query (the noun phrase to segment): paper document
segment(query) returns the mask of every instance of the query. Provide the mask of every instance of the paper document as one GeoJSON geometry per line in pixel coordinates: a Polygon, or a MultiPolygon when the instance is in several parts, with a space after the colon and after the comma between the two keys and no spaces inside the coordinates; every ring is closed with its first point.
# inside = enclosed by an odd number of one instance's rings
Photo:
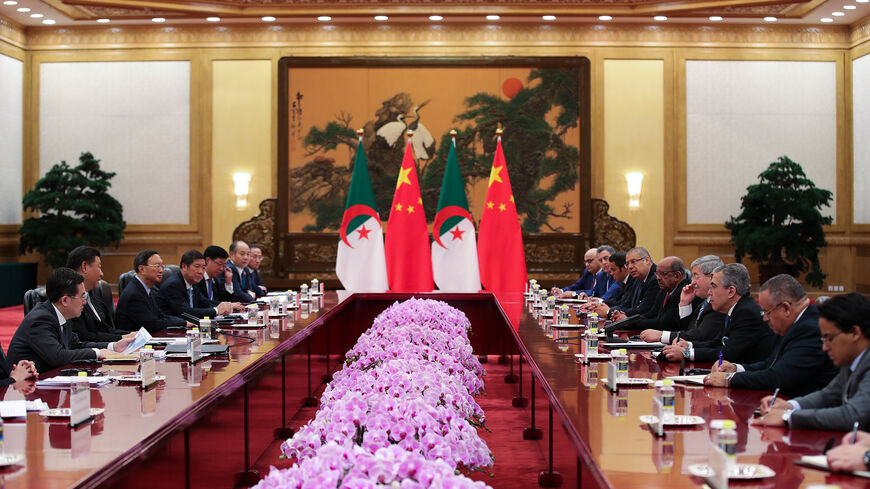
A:
{"type": "Polygon", "coordinates": [[[623,343],[617,342],[612,343],[604,342],[602,346],[613,349],[624,348],[647,348],[651,349],[664,348],[665,344],[658,342],[649,343],[642,341],[631,341],[623,343]]]}
{"type": "Polygon", "coordinates": [[[136,333],[136,335],[133,340],[127,347],[123,352],[123,354],[130,354],[138,350],[143,347],[146,343],[152,339],[152,337],[148,331],[143,327],[136,333]]]}
{"type": "MultiPolygon", "coordinates": [[[[83,377],[69,376],[57,376],[46,379],[37,381],[37,387],[65,387],[71,385],[74,381],[82,378],[83,377]]],[[[91,387],[101,385],[111,382],[110,378],[103,376],[91,376],[86,377],[91,387]]]]}
{"type": "Polygon", "coordinates": [[[672,376],[667,378],[675,382],[679,383],[683,383],[700,385],[704,385],[704,378],[707,376],[702,374],[700,375],[694,375],[672,376]]]}
{"type": "MultiPolygon", "coordinates": [[[[807,466],[827,471],[831,471],[827,463],[827,459],[825,455],[818,455],[814,456],[803,456],[794,462],[795,464],[807,466]]],[[[870,478],[870,472],[866,471],[852,471],[844,473],[865,478],[870,478]]]]}
{"type": "Polygon", "coordinates": [[[17,400],[13,401],[4,401],[0,402],[0,414],[3,418],[16,417],[24,417],[27,415],[26,402],[25,400],[17,400]]]}

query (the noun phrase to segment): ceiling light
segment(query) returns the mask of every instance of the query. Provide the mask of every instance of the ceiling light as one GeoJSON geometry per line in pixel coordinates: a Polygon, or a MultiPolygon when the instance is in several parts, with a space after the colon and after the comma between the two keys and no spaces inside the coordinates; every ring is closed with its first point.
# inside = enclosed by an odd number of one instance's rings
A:
{"type": "Polygon", "coordinates": [[[56,21],[52,19],[46,19],[42,20],[42,23],[48,25],[52,25],[56,24],[56,21]]]}
{"type": "Polygon", "coordinates": [[[500,20],[500,16],[498,15],[487,15],[486,18],[487,20],[494,21],[500,20]]]}
{"type": "Polygon", "coordinates": [[[9,5],[9,6],[18,4],[18,2],[14,0],[5,0],[3,3],[3,5],[9,5]]]}
{"type": "Polygon", "coordinates": [[[834,12],[833,11],[831,15],[836,17],[840,17],[845,15],[845,13],[837,11],[834,12]]]}
{"type": "Polygon", "coordinates": [[[262,21],[267,22],[273,22],[277,19],[275,17],[271,16],[265,16],[261,18],[262,21]]]}
{"type": "Polygon", "coordinates": [[[220,22],[220,17],[207,17],[206,20],[208,22],[220,22]]]}
{"type": "Polygon", "coordinates": [[[654,20],[659,21],[666,21],[668,18],[665,16],[659,15],[654,17],[654,20]]]}
{"type": "Polygon", "coordinates": [[[151,18],[152,22],[158,23],[161,23],[165,22],[166,19],[161,17],[151,18]]]}
{"type": "Polygon", "coordinates": [[[44,14],[38,13],[34,13],[29,16],[32,18],[40,18],[44,17],[44,14]]]}
{"type": "Polygon", "coordinates": [[[332,20],[332,17],[323,15],[325,16],[319,16],[318,15],[317,20],[323,22],[327,22],[332,20]]]}
{"type": "Polygon", "coordinates": [[[855,10],[857,7],[853,5],[845,5],[844,4],[843,9],[848,10],[855,10]]]}
{"type": "Polygon", "coordinates": [[[25,7],[21,7],[17,9],[17,11],[23,13],[29,12],[32,10],[29,8],[25,7]]]}
{"type": "Polygon", "coordinates": [[[110,21],[110,19],[106,18],[99,18],[101,19],[97,19],[96,22],[101,23],[109,23],[110,21]]]}
{"type": "Polygon", "coordinates": [[[777,18],[776,17],[768,16],[769,17],[765,17],[762,19],[766,22],[776,22],[777,20],[777,18]]]}
{"type": "Polygon", "coordinates": [[[542,18],[542,20],[547,21],[554,21],[556,20],[556,16],[552,15],[543,15],[542,18]]]}
{"type": "Polygon", "coordinates": [[[384,15],[377,15],[373,18],[377,21],[386,21],[390,18],[388,16],[384,15]]]}
{"type": "Polygon", "coordinates": [[[608,21],[612,20],[612,16],[606,15],[602,15],[598,17],[599,20],[604,21],[608,21]]]}
{"type": "Polygon", "coordinates": [[[708,19],[715,22],[722,21],[723,19],[723,17],[719,16],[710,16],[708,19]]]}
{"type": "Polygon", "coordinates": [[[825,17],[827,18],[821,18],[820,21],[826,23],[830,23],[834,21],[834,19],[825,17]]]}
{"type": "Polygon", "coordinates": [[[430,17],[429,15],[429,20],[434,21],[439,21],[443,20],[443,16],[437,15],[431,15],[430,17]]]}

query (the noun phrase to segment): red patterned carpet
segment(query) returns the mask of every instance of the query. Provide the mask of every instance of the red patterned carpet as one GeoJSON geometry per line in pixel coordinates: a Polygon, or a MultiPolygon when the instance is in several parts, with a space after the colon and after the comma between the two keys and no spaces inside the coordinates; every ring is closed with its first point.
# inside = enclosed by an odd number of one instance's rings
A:
{"type": "Polygon", "coordinates": [[[0,345],[2,345],[3,351],[7,351],[9,343],[18,326],[24,317],[23,309],[23,305],[19,305],[2,308],[0,308],[0,345]]]}

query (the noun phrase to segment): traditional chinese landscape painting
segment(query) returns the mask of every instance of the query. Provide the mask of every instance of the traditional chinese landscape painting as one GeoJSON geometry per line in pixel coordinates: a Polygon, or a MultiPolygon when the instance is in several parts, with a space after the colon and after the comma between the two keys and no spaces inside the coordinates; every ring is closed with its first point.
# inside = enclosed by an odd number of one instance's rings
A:
{"type": "Polygon", "coordinates": [[[424,61],[420,60],[349,59],[318,62],[296,58],[283,58],[281,66],[281,113],[279,117],[279,175],[286,183],[286,231],[291,232],[336,232],[341,221],[358,141],[356,129],[364,129],[363,143],[381,218],[386,221],[406,143],[406,130],[415,131],[412,141],[427,220],[434,218],[451,138],[450,130],[456,130],[457,151],[473,217],[480,218],[495,147],[497,126],[504,128],[503,145],[524,233],[579,233],[588,196],[583,194],[583,178],[588,179],[588,114],[589,86],[588,61],[584,58],[525,59],[491,58],[424,61]]]}

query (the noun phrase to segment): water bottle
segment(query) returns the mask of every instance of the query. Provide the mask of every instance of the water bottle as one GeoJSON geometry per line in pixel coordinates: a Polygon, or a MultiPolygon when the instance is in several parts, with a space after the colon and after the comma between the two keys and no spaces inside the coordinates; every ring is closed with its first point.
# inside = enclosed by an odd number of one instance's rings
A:
{"type": "Polygon", "coordinates": [[[547,307],[544,313],[552,316],[554,312],[556,307],[555,304],[555,296],[548,296],[546,302],[547,307]]]}
{"type": "Polygon", "coordinates": [[[588,357],[597,356],[598,354],[598,348],[599,340],[597,328],[592,327],[594,328],[590,328],[586,337],[586,351],[588,357]]]}
{"type": "Polygon", "coordinates": [[[256,325],[258,320],[258,306],[255,304],[251,304],[247,306],[247,315],[248,325],[256,325]]]}
{"type": "Polygon", "coordinates": [[[307,300],[309,296],[309,288],[308,284],[303,283],[300,287],[300,300],[307,300]]]}
{"type": "Polygon", "coordinates": [[[200,334],[197,328],[193,328],[186,331],[186,337],[187,355],[194,361],[195,342],[200,338],[200,334]]]}
{"type": "Polygon", "coordinates": [[[211,329],[212,327],[210,318],[207,316],[199,321],[199,328],[201,336],[201,340],[204,342],[210,340],[211,340],[211,329]]]}
{"type": "Polygon", "coordinates": [[[736,429],[736,422],[733,420],[723,420],[721,424],[722,428],[714,435],[714,442],[718,447],[724,451],[727,457],[727,469],[730,473],[736,465],[738,435],[736,429]]]}
{"type": "Polygon", "coordinates": [[[312,278],[311,281],[310,289],[311,293],[319,293],[320,291],[320,284],[319,279],[315,278],[312,278]]]}
{"type": "Polygon", "coordinates": [[[594,328],[597,329],[598,327],[599,317],[598,319],[598,314],[594,312],[593,312],[588,315],[588,323],[590,328],[594,328]]]}
{"type": "Polygon", "coordinates": [[[661,388],[658,388],[657,395],[662,405],[662,422],[665,424],[673,424],[675,420],[675,391],[672,379],[663,379],[661,388]]]}
{"type": "Polygon", "coordinates": [[[617,381],[623,380],[627,380],[629,377],[628,370],[629,372],[629,358],[626,349],[619,349],[617,353],[613,357],[615,361],[617,368],[617,381]]]}
{"type": "Polygon", "coordinates": [[[562,305],[561,308],[559,322],[560,324],[565,325],[569,324],[570,316],[570,309],[568,305],[562,305]]]}

